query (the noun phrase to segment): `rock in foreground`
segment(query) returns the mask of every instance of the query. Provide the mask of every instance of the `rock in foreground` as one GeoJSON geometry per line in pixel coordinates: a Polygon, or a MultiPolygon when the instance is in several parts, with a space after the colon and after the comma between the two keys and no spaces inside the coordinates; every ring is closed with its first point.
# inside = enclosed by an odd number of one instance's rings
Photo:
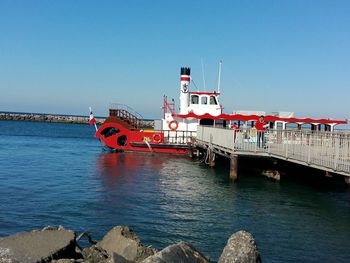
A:
{"type": "MultiPolygon", "coordinates": [[[[0,263],[17,263],[21,262],[28,263],[44,263],[48,262],[55,263],[160,263],[208,263],[209,259],[207,258],[193,246],[183,241],[169,246],[158,252],[152,248],[143,246],[137,236],[126,226],[117,226],[110,230],[99,243],[92,242],[92,246],[81,249],[77,242],[83,235],[79,235],[76,241],[76,236],[74,232],[63,228],[46,227],[42,230],[22,233],[2,238],[0,238],[0,263]]],[[[239,231],[231,236],[219,259],[218,263],[255,263],[262,262],[254,239],[252,235],[245,231],[239,231]]]]}
{"type": "Polygon", "coordinates": [[[238,231],[230,237],[217,263],[260,263],[261,259],[258,251],[256,243],[252,235],[245,231],[238,231]]]}
{"type": "Polygon", "coordinates": [[[115,254],[129,261],[141,261],[146,258],[154,254],[156,250],[152,248],[143,246],[141,243],[139,238],[126,226],[117,226],[108,232],[104,237],[104,238],[96,245],[107,251],[110,256],[115,256],[115,254]]]}
{"type": "Polygon", "coordinates": [[[210,261],[192,246],[190,244],[183,242],[178,243],[167,247],[154,255],[147,258],[141,263],[176,263],[174,262],[181,263],[207,263],[210,261]]]}
{"type": "Polygon", "coordinates": [[[100,248],[95,246],[91,246],[91,247],[86,248],[82,251],[82,255],[84,259],[84,261],[91,263],[98,263],[107,262],[108,257],[109,257],[108,253],[104,250],[100,248]]]}
{"type": "Polygon", "coordinates": [[[53,259],[56,259],[64,257],[68,258],[75,254],[75,234],[71,231],[63,229],[49,229],[47,230],[26,232],[6,237],[0,239],[0,262],[23,262],[27,263],[34,262],[49,262],[53,259]]]}

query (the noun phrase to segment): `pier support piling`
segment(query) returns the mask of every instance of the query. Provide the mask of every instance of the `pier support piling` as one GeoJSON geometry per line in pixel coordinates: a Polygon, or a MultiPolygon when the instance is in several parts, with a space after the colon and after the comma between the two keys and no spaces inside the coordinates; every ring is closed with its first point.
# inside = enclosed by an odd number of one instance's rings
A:
{"type": "Polygon", "coordinates": [[[346,176],[345,175],[345,179],[344,177],[346,183],[347,183],[349,187],[350,185],[350,177],[346,176]]]}
{"type": "Polygon", "coordinates": [[[215,153],[211,150],[209,150],[209,158],[208,163],[209,167],[214,167],[215,165],[215,153]]]}
{"type": "Polygon", "coordinates": [[[329,178],[333,177],[331,173],[329,171],[325,171],[325,177],[329,177],[329,178]]]}
{"type": "Polygon", "coordinates": [[[191,146],[188,150],[188,154],[189,158],[193,158],[194,153],[193,155],[193,149],[191,146]]]}
{"type": "Polygon", "coordinates": [[[236,181],[238,178],[238,155],[231,155],[230,158],[230,178],[232,181],[236,181]]]}

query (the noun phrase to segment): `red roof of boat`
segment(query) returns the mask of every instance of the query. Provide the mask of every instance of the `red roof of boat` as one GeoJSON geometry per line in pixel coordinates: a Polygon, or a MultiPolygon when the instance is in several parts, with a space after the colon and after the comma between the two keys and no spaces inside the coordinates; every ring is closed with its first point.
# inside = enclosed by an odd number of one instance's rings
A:
{"type": "MultiPolygon", "coordinates": [[[[209,114],[198,115],[191,112],[192,113],[184,114],[173,114],[174,117],[185,118],[208,119],[218,120],[220,119],[224,120],[239,121],[255,121],[259,120],[260,116],[258,115],[253,115],[231,114],[222,114],[217,116],[213,116],[209,114]]],[[[279,121],[291,123],[302,123],[325,124],[347,124],[347,120],[341,120],[323,119],[301,118],[297,118],[293,117],[289,118],[284,118],[276,116],[271,115],[268,115],[264,116],[265,121],[279,121]]]]}
{"type": "Polygon", "coordinates": [[[201,95],[220,95],[220,93],[218,92],[201,92],[197,91],[199,92],[189,92],[190,94],[201,95]]]}

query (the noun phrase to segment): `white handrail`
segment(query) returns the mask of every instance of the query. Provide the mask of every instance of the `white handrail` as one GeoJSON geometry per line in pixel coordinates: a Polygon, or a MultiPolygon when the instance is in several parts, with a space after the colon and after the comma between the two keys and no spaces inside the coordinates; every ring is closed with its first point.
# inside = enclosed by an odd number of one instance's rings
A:
{"type": "Polygon", "coordinates": [[[211,144],[233,152],[261,154],[267,154],[276,157],[296,161],[307,165],[311,165],[347,174],[350,176],[350,133],[346,132],[325,132],[302,130],[267,130],[264,134],[264,143],[259,146],[257,142],[257,133],[255,129],[238,129],[236,130],[203,126],[199,126],[197,132],[197,139],[208,144],[212,138],[211,144]]]}

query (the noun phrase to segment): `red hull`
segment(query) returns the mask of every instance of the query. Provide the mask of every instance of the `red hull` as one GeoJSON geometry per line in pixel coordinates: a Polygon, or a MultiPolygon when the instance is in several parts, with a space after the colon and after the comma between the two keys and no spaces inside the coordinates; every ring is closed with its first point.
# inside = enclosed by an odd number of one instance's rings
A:
{"type": "Polygon", "coordinates": [[[119,121],[113,119],[108,121],[107,121],[98,129],[96,133],[96,137],[108,147],[115,150],[122,151],[156,152],[157,153],[187,154],[188,144],[177,144],[165,143],[164,134],[163,132],[131,129],[119,121]]]}

